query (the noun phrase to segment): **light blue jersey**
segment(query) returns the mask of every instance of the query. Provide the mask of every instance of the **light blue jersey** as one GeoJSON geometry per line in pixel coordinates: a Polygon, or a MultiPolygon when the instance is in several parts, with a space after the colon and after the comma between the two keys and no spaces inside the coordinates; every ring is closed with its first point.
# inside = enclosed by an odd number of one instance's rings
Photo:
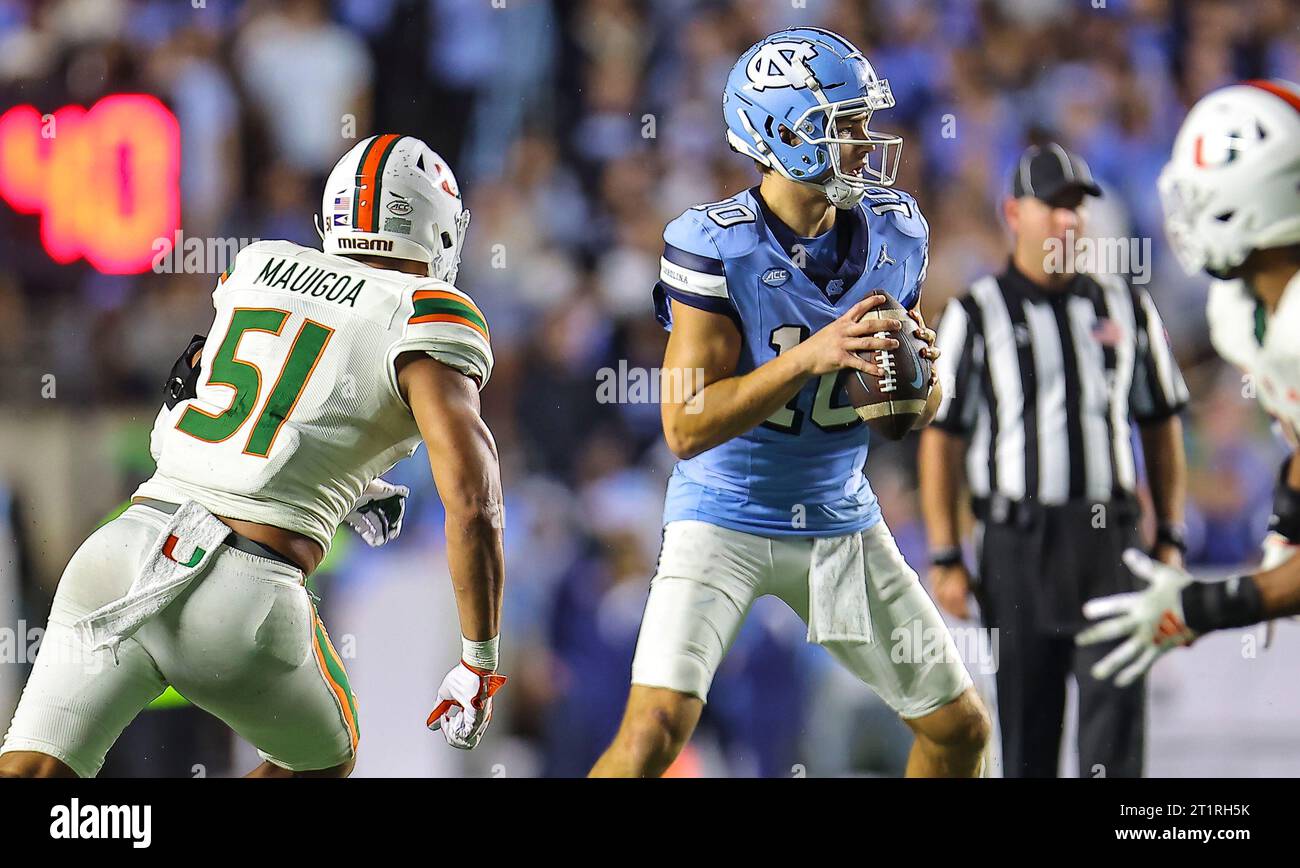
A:
{"type": "MultiPolygon", "coordinates": [[[[671,300],[733,318],[743,336],[737,375],[748,373],[823,328],[877,288],[885,290],[911,310],[917,303],[928,260],[928,227],[911,195],[894,189],[871,188],[859,206],[838,212],[834,238],[808,244],[772,215],[753,188],[731,199],[689,209],[666,226],[661,275],[654,292],[657,316],[671,330],[671,300]]],[[[880,520],[879,506],[863,472],[868,449],[868,428],[860,421],[843,393],[847,370],[815,378],[762,425],[675,466],[669,484],[663,521],[693,519],[764,536],[837,536],[864,530],[880,520]]]]}

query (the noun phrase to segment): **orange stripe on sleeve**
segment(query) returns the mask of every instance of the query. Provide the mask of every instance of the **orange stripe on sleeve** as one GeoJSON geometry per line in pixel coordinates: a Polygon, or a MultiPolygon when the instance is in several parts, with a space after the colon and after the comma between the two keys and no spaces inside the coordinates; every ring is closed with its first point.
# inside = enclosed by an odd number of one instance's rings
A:
{"type": "Polygon", "coordinates": [[[479,325],[468,319],[454,314],[427,314],[414,317],[408,321],[412,324],[443,322],[464,325],[470,327],[483,336],[485,340],[490,340],[488,333],[479,325]]]}

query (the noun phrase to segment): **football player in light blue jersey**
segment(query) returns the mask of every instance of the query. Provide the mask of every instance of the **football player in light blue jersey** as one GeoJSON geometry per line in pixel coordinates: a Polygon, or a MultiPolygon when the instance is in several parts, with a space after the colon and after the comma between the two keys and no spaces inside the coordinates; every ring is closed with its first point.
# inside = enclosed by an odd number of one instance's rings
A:
{"type": "MultiPolygon", "coordinates": [[[[907,774],[972,776],[980,772],[989,721],[944,622],[890,535],[864,472],[869,433],[844,395],[844,380],[856,371],[880,377],[879,354],[897,348],[901,322],[873,314],[885,290],[913,313],[915,334],[934,344],[919,316],[918,299],[927,264],[928,227],[911,195],[892,189],[902,141],[868,128],[873,112],[894,105],[889,87],[852,43],[824,29],[796,28],[773,33],[743,54],[729,75],[722,101],[730,146],[759,164],[761,184],[731,199],[693,207],[667,225],[660,280],[653,291],[657,315],[670,332],[661,399],[665,437],[679,461],[668,484],[663,545],[640,632],[626,714],[615,740],[593,769],[595,776],[655,776],[667,769],[695,728],[715,671],[756,597],[779,596],[808,623],[808,633],[894,708],[916,733],[907,774]]],[[[930,422],[940,391],[934,383],[919,427],[930,422]]]]}

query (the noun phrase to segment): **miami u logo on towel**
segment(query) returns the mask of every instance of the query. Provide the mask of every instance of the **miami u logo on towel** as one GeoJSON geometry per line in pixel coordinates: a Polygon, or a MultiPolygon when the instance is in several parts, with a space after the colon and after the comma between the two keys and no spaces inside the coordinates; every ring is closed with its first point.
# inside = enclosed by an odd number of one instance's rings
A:
{"type": "Polygon", "coordinates": [[[162,550],[163,555],[169,559],[181,564],[185,567],[194,567],[200,562],[206,553],[204,549],[196,546],[193,553],[187,562],[181,562],[175,557],[173,553],[179,540],[177,536],[172,534],[167,539],[162,550]]]}

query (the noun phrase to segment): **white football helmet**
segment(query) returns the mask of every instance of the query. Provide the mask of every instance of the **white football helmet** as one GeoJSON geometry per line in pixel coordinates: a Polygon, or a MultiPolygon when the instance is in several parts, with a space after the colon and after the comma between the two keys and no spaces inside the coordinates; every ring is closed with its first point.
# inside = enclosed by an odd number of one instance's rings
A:
{"type": "Polygon", "coordinates": [[[1255,250],[1300,243],[1300,86],[1283,80],[1258,80],[1221,88],[1202,98],[1190,111],[1176,137],[1172,154],[1158,181],[1169,241],[1185,270],[1191,275],[1202,269],[1219,278],[1227,278],[1255,250]]]}
{"type": "Polygon", "coordinates": [[[324,252],[334,254],[365,254],[426,262],[429,276],[454,284],[470,214],[462,204],[458,184],[446,161],[417,138],[390,134],[369,137],[356,145],[339,160],[326,181],[322,202],[323,227],[317,222],[324,252]]]}

